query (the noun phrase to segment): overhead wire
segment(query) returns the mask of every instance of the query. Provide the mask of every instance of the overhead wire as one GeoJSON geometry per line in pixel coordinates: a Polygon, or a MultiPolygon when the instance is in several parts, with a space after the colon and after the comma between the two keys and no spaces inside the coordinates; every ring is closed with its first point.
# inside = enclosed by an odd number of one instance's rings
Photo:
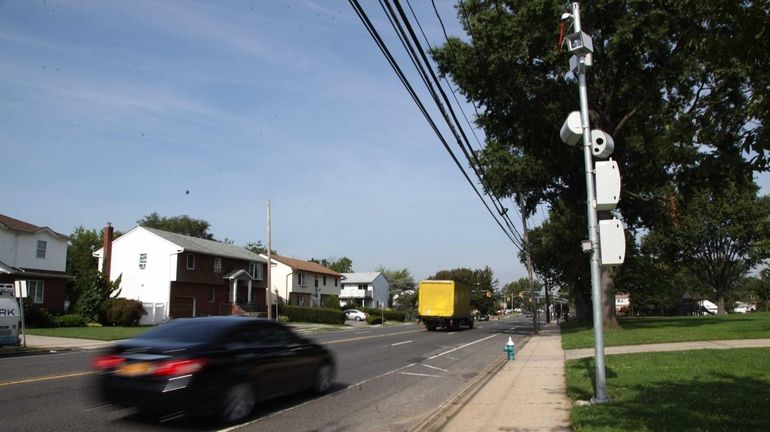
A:
{"type": "Polygon", "coordinates": [[[382,53],[415,103],[434,131],[453,160],[497,224],[516,247],[520,247],[516,240],[497,218],[492,210],[451,149],[434,121],[407,78],[369,18],[357,0],[349,0],[349,2],[382,53]]]}

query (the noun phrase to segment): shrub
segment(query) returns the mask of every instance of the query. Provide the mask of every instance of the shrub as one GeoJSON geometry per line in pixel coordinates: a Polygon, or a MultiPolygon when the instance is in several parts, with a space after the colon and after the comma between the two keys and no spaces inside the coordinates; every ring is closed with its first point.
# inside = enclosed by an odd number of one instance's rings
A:
{"type": "Polygon", "coordinates": [[[323,323],[328,324],[344,324],[345,320],[345,313],[338,309],[302,307],[296,306],[285,306],[285,315],[288,317],[289,321],[297,322],[323,323]]]}
{"type": "Polygon", "coordinates": [[[129,327],[128,326],[137,326],[142,315],[147,315],[142,303],[142,301],[120,298],[115,300],[106,312],[106,316],[108,325],[129,327]]]}
{"type": "MultiPolygon", "coordinates": [[[[404,322],[406,319],[406,313],[402,311],[398,311],[390,309],[385,309],[384,316],[386,321],[397,321],[404,322]]],[[[383,313],[381,309],[371,308],[366,308],[362,310],[370,316],[382,317],[383,313]]]]}
{"type": "Polygon", "coordinates": [[[334,309],[341,309],[340,301],[338,296],[334,295],[330,295],[325,297],[324,297],[322,306],[323,308],[334,309]]]}
{"type": "Polygon", "coordinates": [[[57,323],[53,316],[50,315],[47,309],[35,304],[30,301],[24,301],[24,317],[25,325],[30,328],[34,327],[47,328],[56,327],[57,323]]]}
{"type": "Polygon", "coordinates": [[[81,315],[77,314],[66,314],[68,315],[63,315],[57,318],[56,319],[59,327],[82,327],[86,326],[86,322],[85,318],[81,315]]]}
{"type": "Polygon", "coordinates": [[[371,315],[368,315],[366,320],[369,325],[382,324],[382,318],[380,314],[374,315],[369,314],[371,315]]]}

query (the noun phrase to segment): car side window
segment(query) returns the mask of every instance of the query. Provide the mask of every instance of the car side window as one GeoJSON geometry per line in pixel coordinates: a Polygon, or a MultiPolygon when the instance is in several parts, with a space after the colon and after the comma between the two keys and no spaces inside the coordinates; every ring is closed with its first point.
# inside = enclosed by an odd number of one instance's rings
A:
{"type": "Polygon", "coordinates": [[[295,337],[289,330],[277,325],[266,323],[262,325],[260,333],[263,344],[273,346],[285,346],[290,344],[295,341],[295,337]]]}

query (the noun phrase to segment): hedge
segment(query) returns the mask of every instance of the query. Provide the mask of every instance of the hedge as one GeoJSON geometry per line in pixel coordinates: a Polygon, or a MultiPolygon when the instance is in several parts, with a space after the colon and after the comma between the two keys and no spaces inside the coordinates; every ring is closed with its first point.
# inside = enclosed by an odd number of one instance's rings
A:
{"type": "Polygon", "coordinates": [[[336,324],[343,325],[345,322],[345,316],[344,312],[338,309],[324,308],[317,308],[293,306],[284,306],[283,311],[291,322],[308,322],[313,323],[336,324]]]}
{"type": "Polygon", "coordinates": [[[54,318],[59,327],[86,327],[86,319],[82,315],[76,314],[69,314],[54,318]]]}
{"type": "MultiPolygon", "coordinates": [[[[386,321],[397,321],[404,322],[406,319],[406,313],[401,311],[397,311],[389,309],[385,309],[384,316],[386,321]]],[[[380,318],[383,313],[381,309],[371,308],[366,308],[361,309],[371,317],[376,317],[380,318]]]]}

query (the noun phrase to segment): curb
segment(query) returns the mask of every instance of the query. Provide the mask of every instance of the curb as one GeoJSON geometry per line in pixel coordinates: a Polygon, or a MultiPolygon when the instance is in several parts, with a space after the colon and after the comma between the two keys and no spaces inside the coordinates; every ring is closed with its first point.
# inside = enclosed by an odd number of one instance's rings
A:
{"type": "Polygon", "coordinates": [[[0,349],[0,359],[7,358],[11,358],[32,356],[36,356],[49,355],[56,354],[64,352],[70,352],[75,350],[68,348],[41,348],[37,349],[33,348],[28,350],[12,351],[4,352],[0,349]]]}

